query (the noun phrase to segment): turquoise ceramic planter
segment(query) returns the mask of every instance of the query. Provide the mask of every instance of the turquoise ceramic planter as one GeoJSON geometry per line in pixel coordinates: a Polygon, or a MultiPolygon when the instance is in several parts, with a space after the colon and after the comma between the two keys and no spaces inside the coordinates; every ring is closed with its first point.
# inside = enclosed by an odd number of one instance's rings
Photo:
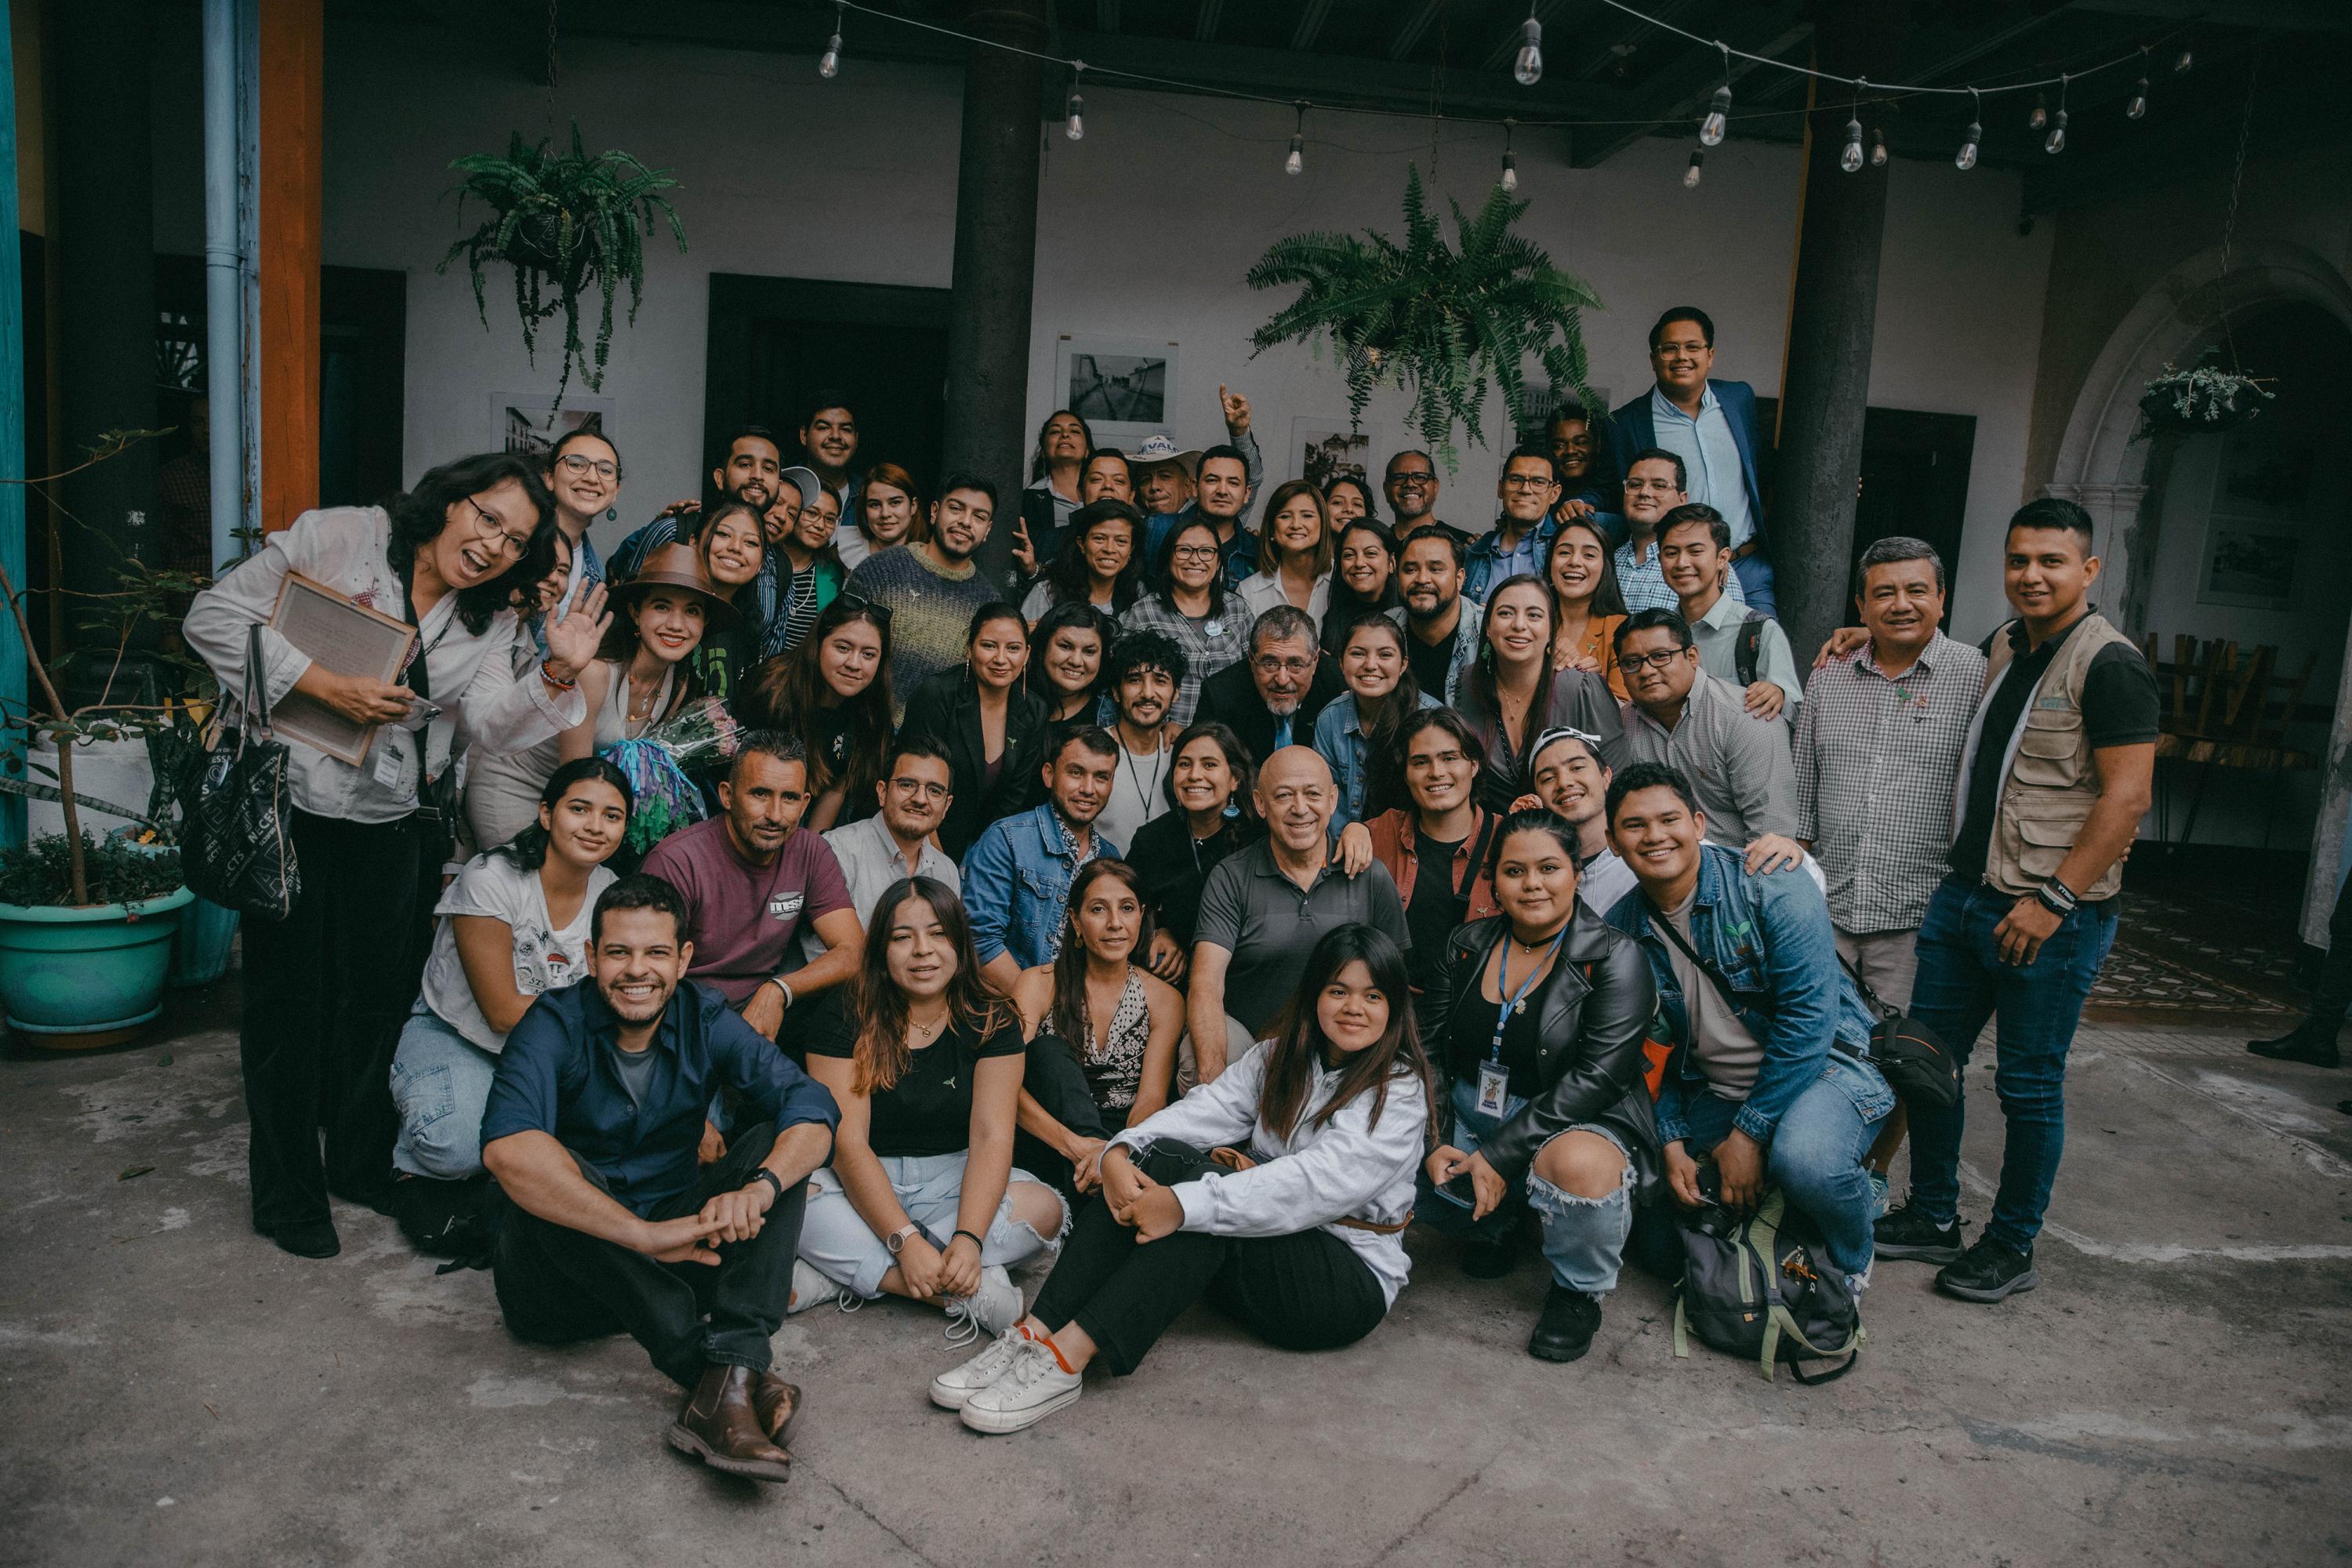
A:
{"type": "Polygon", "coordinates": [[[59,1037],[120,1035],[156,1017],[172,961],[174,935],[194,894],[184,887],[161,897],[133,903],[70,908],[0,905],[0,999],[9,1026],[37,1044],[66,1044],[59,1037]]]}
{"type": "Polygon", "coordinates": [[[198,896],[180,913],[167,983],[173,989],[207,985],[220,979],[228,967],[231,947],[240,922],[239,913],[198,896]]]}

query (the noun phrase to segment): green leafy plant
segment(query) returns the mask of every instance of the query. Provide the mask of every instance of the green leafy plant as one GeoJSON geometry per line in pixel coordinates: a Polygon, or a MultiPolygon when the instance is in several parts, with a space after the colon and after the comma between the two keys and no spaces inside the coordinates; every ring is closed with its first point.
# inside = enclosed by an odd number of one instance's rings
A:
{"type": "Polygon", "coordinates": [[[444,273],[462,257],[467,262],[481,319],[488,327],[485,268],[500,262],[511,266],[526,350],[534,359],[539,323],[562,314],[565,324],[564,357],[556,405],[575,366],[589,387],[601,389],[613,331],[615,294],[624,282],[629,289],[628,321],[633,325],[644,287],[645,240],[665,218],[681,252],[688,248],[681,221],[661,191],[677,186],[675,178],[619,150],[587,155],[575,121],[568,153],[552,152],[551,139],[529,146],[514,132],[506,156],[476,153],[455,160],[449,167],[466,176],[454,190],[461,216],[467,197],[476,197],[490,209],[483,224],[453,244],[436,271],[444,273]],[[592,287],[601,291],[602,311],[592,357],[580,331],[583,298],[592,287]]]}
{"type": "Polygon", "coordinates": [[[34,907],[128,903],[171,894],[183,884],[177,849],[152,847],[121,838],[95,839],[85,828],[79,835],[47,834],[24,846],[0,851],[0,903],[34,907]]]}
{"type": "Polygon", "coordinates": [[[2268,390],[2269,378],[2258,378],[2221,369],[2210,353],[2193,368],[2183,371],[2168,363],[2146,383],[2139,404],[2143,416],[2133,440],[2142,440],[2169,429],[2189,434],[2221,432],[2255,416],[2276,395],[2268,390]]]}
{"type": "Polygon", "coordinates": [[[1246,276],[1254,289],[1298,284],[1299,296],[1253,333],[1254,353],[1294,341],[1330,338],[1349,381],[1351,423],[1359,427],[1372,390],[1386,384],[1412,394],[1411,422],[1452,470],[1457,464],[1452,432],[1458,424],[1475,443],[1483,441],[1481,414],[1490,384],[1500,389],[1515,426],[1531,422],[1525,363],[1536,359],[1554,387],[1591,406],[1580,311],[1601,305],[1590,286],[1556,268],[1543,248],[1511,230],[1528,205],[1495,187],[1474,219],[1449,198],[1460,248],[1450,246],[1426,202],[1417,167],[1409,166],[1402,243],[1381,234],[1307,233],[1277,240],[1246,276]]]}

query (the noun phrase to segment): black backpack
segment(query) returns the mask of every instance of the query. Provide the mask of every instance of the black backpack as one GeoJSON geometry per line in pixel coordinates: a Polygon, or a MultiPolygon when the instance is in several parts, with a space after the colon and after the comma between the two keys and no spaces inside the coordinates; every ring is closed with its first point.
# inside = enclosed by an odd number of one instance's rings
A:
{"type": "Polygon", "coordinates": [[[1857,1300],[1847,1276],[1828,1259],[1817,1225],[1776,1187],[1769,1190],[1754,1212],[1742,1216],[1712,1200],[1712,1166],[1702,1166],[1702,1194],[1711,1200],[1677,1216],[1685,1266],[1676,1291],[1674,1354],[1686,1358],[1690,1334],[1717,1351],[1755,1359],[1768,1382],[1784,1362],[1801,1384],[1832,1382],[1853,1368],[1864,1336],[1857,1300]],[[1842,1363],[1824,1373],[1808,1373],[1799,1363],[1843,1357],[1842,1363]]]}
{"type": "Polygon", "coordinates": [[[1763,626],[1769,617],[1752,610],[1746,611],[1735,645],[1735,668],[1739,685],[1744,689],[1756,683],[1759,679],[1760,651],[1763,626]]]}

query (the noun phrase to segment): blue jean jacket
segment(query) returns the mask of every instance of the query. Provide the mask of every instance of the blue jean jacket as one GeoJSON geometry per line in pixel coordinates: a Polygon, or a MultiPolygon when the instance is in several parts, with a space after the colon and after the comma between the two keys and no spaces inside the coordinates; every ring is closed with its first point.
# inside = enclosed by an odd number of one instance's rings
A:
{"type": "MultiPolygon", "coordinates": [[[[1499,529],[1475,538],[1467,548],[1462,595],[1482,604],[1501,579],[1496,575],[1499,529]]],[[[1549,513],[1536,524],[1533,532],[1535,558],[1540,563],[1548,563],[1550,545],[1559,526],[1549,513]]],[[[1537,574],[1544,575],[1540,566],[1537,574]]]]}
{"type": "Polygon", "coordinates": [[[978,958],[983,965],[1008,951],[1024,970],[1049,962],[1073,879],[1087,860],[1122,853],[1097,827],[1091,834],[1088,853],[1079,860],[1071,858],[1055,805],[1049,800],[1024,813],[1000,819],[984,829],[967,852],[961,867],[961,891],[978,958]]]}
{"type": "MultiPolygon", "coordinates": [[[[1329,702],[1316,719],[1312,744],[1332,768],[1339,797],[1329,830],[1335,835],[1350,823],[1365,820],[1365,801],[1370,771],[1367,742],[1360,726],[1356,696],[1349,690],[1329,702]]],[[[1423,692],[1419,706],[1425,710],[1441,705],[1437,698],[1423,692]]]]}
{"type": "MultiPolygon", "coordinates": [[[[1801,868],[1750,876],[1740,853],[1705,844],[1691,921],[1692,948],[1728,983],[1741,1019],[1765,1048],[1758,1077],[1733,1124],[1759,1143],[1769,1143],[1782,1114],[1818,1079],[1832,1047],[1866,1061],[1874,1018],[1837,959],[1831,920],[1822,893],[1801,868]]],[[[1639,941],[1650,961],[1661,1005],[1679,1046],[1691,1040],[1688,1013],[1667,941],[1650,920],[1653,905],[1639,887],[1621,899],[1607,916],[1611,924],[1639,941]]],[[[1710,1092],[1692,1052],[1684,1050],[1662,1083],[1655,1110],[1662,1143],[1687,1138],[1686,1100],[1710,1092]]]]}

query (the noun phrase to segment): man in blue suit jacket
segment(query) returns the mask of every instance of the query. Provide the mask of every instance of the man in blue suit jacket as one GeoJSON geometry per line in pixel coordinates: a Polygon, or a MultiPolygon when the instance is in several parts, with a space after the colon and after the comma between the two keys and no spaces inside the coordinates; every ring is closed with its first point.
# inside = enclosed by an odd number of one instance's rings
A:
{"type": "Polygon", "coordinates": [[[1688,500],[1710,505],[1724,515],[1732,529],[1734,567],[1750,607],[1776,616],[1772,568],[1766,546],[1757,454],[1760,444],[1753,387],[1743,382],[1712,380],[1714,323],[1703,310],[1680,305],[1663,313],[1650,334],[1654,388],[1614,410],[1591,469],[1583,499],[1606,514],[1622,510],[1622,480],[1634,453],[1653,447],[1682,457],[1687,474],[1688,500]]]}

